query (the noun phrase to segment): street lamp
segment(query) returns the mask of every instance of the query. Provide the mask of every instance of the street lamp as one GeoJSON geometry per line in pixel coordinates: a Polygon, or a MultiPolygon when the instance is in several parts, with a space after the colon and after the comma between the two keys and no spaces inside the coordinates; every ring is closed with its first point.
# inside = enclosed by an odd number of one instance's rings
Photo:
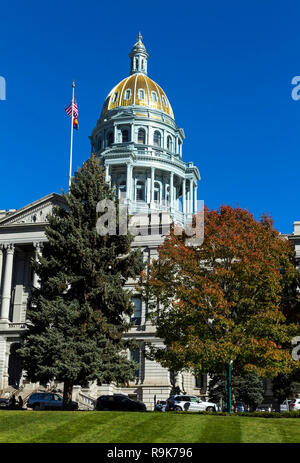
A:
{"type": "Polygon", "coordinates": [[[225,368],[225,410],[231,414],[232,414],[232,403],[231,398],[232,392],[231,394],[232,389],[231,385],[232,373],[232,365],[233,361],[231,359],[228,364],[225,368]]]}

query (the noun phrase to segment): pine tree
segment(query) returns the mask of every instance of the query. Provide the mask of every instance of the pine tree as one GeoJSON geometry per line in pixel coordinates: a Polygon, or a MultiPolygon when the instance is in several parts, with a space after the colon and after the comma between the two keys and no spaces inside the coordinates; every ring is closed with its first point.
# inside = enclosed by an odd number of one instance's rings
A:
{"type": "Polygon", "coordinates": [[[48,241],[43,250],[43,255],[32,265],[40,280],[40,288],[34,290],[31,306],[27,312],[28,328],[24,336],[24,344],[19,351],[28,377],[32,381],[39,381],[43,383],[53,380],[64,383],[64,408],[71,408],[71,402],[73,385],[85,385],[88,381],[97,380],[99,384],[114,382],[120,384],[127,383],[134,375],[135,364],[127,359],[126,350],[132,345],[122,337],[129,327],[129,318],[133,310],[131,295],[124,287],[126,281],[129,277],[136,278],[143,268],[142,256],[139,250],[131,250],[133,236],[129,234],[100,236],[97,232],[96,225],[99,215],[96,211],[97,203],[104,199],[114,201],[117,208],[119,204],[114,191],[105,181],[105,173],[98,160],[92,156],[78,171],[72,181],[71,189],[68,195],[63,193],[66,207],[55,207],[49,218],[49,223],[45,230],[48,241]]]}
{"type": "MultiPolygon", "coordinates": [[[[255,410],[257,406],[263,402],[264,395],[263,379],[254,373],[245,373],[242,375],[233,374],[232,379],[232,390],[235,404],[240,401],[249,406],[251,410],[255,410]]],[[[219,403],[222,399],[223,405],[226,401],[225,392],[225,380],[224,375],[216,374],[211,377],[209,384],[209,394],[210,400],[219,403]]]]}

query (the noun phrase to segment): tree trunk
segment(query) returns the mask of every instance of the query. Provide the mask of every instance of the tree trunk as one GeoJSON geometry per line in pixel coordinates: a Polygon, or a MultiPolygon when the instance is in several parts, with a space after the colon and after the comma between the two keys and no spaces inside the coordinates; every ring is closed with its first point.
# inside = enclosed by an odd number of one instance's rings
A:
{"type": "Polygon", "coordinates": [[[72,396],[73,384],[71,381],[65,380],[67,381],[64,381],[63,401],[63,409],[66,410],[72,410],[72,396]]]}

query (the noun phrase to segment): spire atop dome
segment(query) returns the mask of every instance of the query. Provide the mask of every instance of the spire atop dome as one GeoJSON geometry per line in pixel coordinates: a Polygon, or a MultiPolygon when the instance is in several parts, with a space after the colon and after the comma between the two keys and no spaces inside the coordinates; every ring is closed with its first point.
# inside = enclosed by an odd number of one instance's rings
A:
{"type": "Polygon", "coordinates": [[[143,38],[140,31],[137,37],[137,41],[133,47],[129,55],[131,62],[130,75],[137,73],[141,73],[147,75],[147,61],[149,57],[149,56],[144,45],[142,41],[144,39],[143,38]]]}

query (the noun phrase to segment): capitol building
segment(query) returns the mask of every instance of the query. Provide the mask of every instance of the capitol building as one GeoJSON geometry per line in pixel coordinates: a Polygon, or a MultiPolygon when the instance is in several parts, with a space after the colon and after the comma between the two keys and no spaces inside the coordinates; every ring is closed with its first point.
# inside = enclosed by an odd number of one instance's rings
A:
{"type": "MultiPolygon", "coordinates": [[[[130,53],[130,71],[128,76],[114,86],[106,98],[99,118],[90,136],[91,150],[105,169],[107,182],[112,186],[132,217],[143,217],[144,233],[136,236],[132,245],[141,249],[146,263],[158,256],[158,247],[164,240],[167,218],[171,217],[173,222],[183,227],[191,223],[192,216],[197,210],[197,189],[201,174],[193,162],[185,162],[183,158],[184,130],[177,126],[171,104],[164,90],[148,76],[148,55],[140,33],[130,53]]],[[[62,196],[54,192],[17,210],[0,210],[0,396],[15,392],[25,398],[33,391],[62,387],[54,382],[46,384],[29,383],[19,361],[16,351],[21,341],[21,334],[26,328],[26,315],[32,289],[40,284],[30,264],[42,251],[46,239],[45,230],[48,216],[56,205],[65,206],[62,196]]],[[[93,399],[103,394],[123,393],[143,401],[150,409],[155,399],[166,399],[175,390],[199,396],[207,396],[207,379],[205,375],[197,377],[188,372],[178,373],[172,372],[145,357],[145,342],[160,347],[164,340],[157,338],[155,328],[147,318],[147,305],[135,291],[135,281],[129,280],[125,285],[133,294],[132,299],[135,309],[132,319],[132,328],[124,336],[136,340],[138,347],[127,355],[138,364],[134,379],[126,388],[112,384],[88,384],[85,388],[75,385],[72,398],[78,401],[80,408],[93,408],[93,399]]],[[[300,263],[300,222],[294,222],[294,232],[287,237],[294,242],[298,261],[300,263]]],[[[272,396],[270,383],[266,382],[265,396],[272,396]]]]}
{"type": "MultiPolygon", "coordinates": [[[[133,247],[140,247],[147,262],[157,256],[157,249],[164,239],[164,217],[171,216],[173,222],[183,227],[191,222],[192,214],[197,211],[197,186],[201,176],[195,164],[183,161],[184,130],[177,126],[171,104],[164,90],[148,76],[148,54],[140,33],[130,53],[130,75],[113,87],[104,102],[101,114],[90,136],[91,150],[105,169],[107,182],[116,188],[116,192],[126,205],[131,216],[143,217],[148,232],[135,237],[133,247]]],[[[53,193],[18,210],[0,210],[0,292],[1,296],[0,317],[0,393],[16,390],[24,395],[44,387],[59,386],[54,384],[42,385],[28,383],[16,354],[22,331],[26,329],[26,314],[32,288],[39,284],[30,262],[43,252],[43,245],[47,240],[45,233],[47,216],[55,205],[63,205],[63,199],[59,194],[53,193]]],[[[132,291],[135,310],[132,318],[133,326],[125,336],[136,339],[139,347],[127,355],[138,363],[134,380],[126,389],[113,384],[102,385],[90,384],[86,388],[74,387],[74,398],[81,404],[89,404],[89,399],[105,393],[125,393],[144,402],[150,407],[155,399],[166,399],[174,387],[185,392],[198,395],[206,391],[205,377],[196,378],[190,373],[175,374],[145,357],[145,342],[162,346],[163,340],[156,338],[155,327],[147,320],[147,306],[135,292],[135,281],[127,281],[126,287],[132,291]]]]}

